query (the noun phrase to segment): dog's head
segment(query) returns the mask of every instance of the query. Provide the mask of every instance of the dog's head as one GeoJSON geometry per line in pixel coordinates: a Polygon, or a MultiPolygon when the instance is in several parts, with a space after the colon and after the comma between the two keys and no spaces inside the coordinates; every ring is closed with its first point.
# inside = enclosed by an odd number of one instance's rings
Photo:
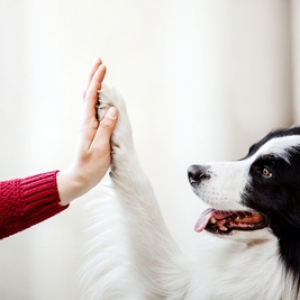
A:
{"type": "Polygon", "coordinates": [[[212,208],[203,212],[195,227],[196,231],[200,232],[204,229],[214,234],[225,236],[229,236],[233,238],[250,242],[261,239],[267,239],[275,236],[282,241],[287,241],[295,234],[300,235],[300,127],[294,127],[289,129],[273,131],[251,147],[248,153],[243,159],[233,162],[207,164],[190,166],[188,170],[188,178],[194,192],[212,208]]]}

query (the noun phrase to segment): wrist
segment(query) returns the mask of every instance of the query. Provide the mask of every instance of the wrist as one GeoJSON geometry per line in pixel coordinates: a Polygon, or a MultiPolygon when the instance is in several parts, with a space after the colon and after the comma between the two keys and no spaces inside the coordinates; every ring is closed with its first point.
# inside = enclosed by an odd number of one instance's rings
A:
{"type": "Polygon", "coordinates": [[[86,184],[83,176],[80,176],[76,175],[76,173],[71,170],[73,169],[66,169],[68,170],[61,171],[57,173],[56,177],[57,183],[57,187],[60,198],[60,205],[64,206],[67,205],[73,200],[81,196],[86,192],[88,191],[87,184],[86,184]]]}

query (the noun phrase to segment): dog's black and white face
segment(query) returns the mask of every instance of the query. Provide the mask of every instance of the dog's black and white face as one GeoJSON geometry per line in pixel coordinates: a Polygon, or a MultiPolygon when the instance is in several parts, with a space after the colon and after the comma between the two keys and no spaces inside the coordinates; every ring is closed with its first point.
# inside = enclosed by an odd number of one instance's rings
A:
{"type": "Polygon", "coordinates": [[[212,208],[203,212],[194,229],[199,232],[205,229],[210,232],[218,235],[227,236],[248,242],[277,237],[281,243],[290,243],[296,235],[300,235],[300,127],[294,127],[289,129],[274,131],[270,133],[260,141],[251,147],[246,157],[235,162],[218,163],[190,166],[188,170],[188,177],[193,191],[212,208]]]}

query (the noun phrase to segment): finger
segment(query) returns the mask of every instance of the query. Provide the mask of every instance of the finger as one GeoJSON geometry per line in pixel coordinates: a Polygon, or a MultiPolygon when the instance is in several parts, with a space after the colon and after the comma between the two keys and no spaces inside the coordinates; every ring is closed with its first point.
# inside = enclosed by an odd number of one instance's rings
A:
{"type": "Polygon", "coordinates": [[[102,119],[100,123],[96,120],[92,127],[91,125],[85,126],[85,123],[81,126],[79,142],[79,147],[81,152],[95,147],[105,152],[109,146],[110,137],[117,123],[118,115],[118,110],[114,107],[110,107],[107,112],[103,119],[102,119]]]}
{"type": "Polygon", "coordinates": [[[105,76],[106,72],[106,68],[105,66],[101,64],[95,73],[93,77],[90,85],[86,95],[86,99],[84,102],[84,113],[83,122],[90,122],[88,121],[95,123],[96,117],[96,106],[98,102],[98,96],[99,96],[98,92],[101,88],[101,84],[105,76]]]}
{"type": "Polygon", "coordinates": [[[102,64],[100,64],[98,68],[94,74],[91,81],[88,89],[86,95],[85,100],[88,100],[92,98],[98,98],[98,92],[101,88],[101,84],[104,79],[106,72],[106,66],[102,64]]]}
{"type": "Polygon", "coordinates": [[[84,89],[83,95],[83,99],[85,99],[85,97],[91,82],[94,75],[97,70],[102,63],[102,61],[98,56],[94,61],[94,62],[90,70],[88,78],[86,85],[84,89]]]}
{"type": "Polygon", "coordinates": [[[92,146],[100,149],[106,147],[110,140],[111,135],[117,123],[118,117],[118,110],[114,107],[110,107],[107,112],[103,119],[101,120],[100,124],[93,141],[92,146]]]}

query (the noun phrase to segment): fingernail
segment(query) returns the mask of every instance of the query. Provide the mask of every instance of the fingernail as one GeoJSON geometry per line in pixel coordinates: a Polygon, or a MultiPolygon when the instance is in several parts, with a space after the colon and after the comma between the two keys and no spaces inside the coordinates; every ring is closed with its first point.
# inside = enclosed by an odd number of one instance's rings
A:
{"type": "Polygon", "coordinates": [[[110,107],[107,112],[106,115],[107,117],[113,119],[117,118],[117,113],[118,115],[117,109],[114,107],[110,107]]]}

